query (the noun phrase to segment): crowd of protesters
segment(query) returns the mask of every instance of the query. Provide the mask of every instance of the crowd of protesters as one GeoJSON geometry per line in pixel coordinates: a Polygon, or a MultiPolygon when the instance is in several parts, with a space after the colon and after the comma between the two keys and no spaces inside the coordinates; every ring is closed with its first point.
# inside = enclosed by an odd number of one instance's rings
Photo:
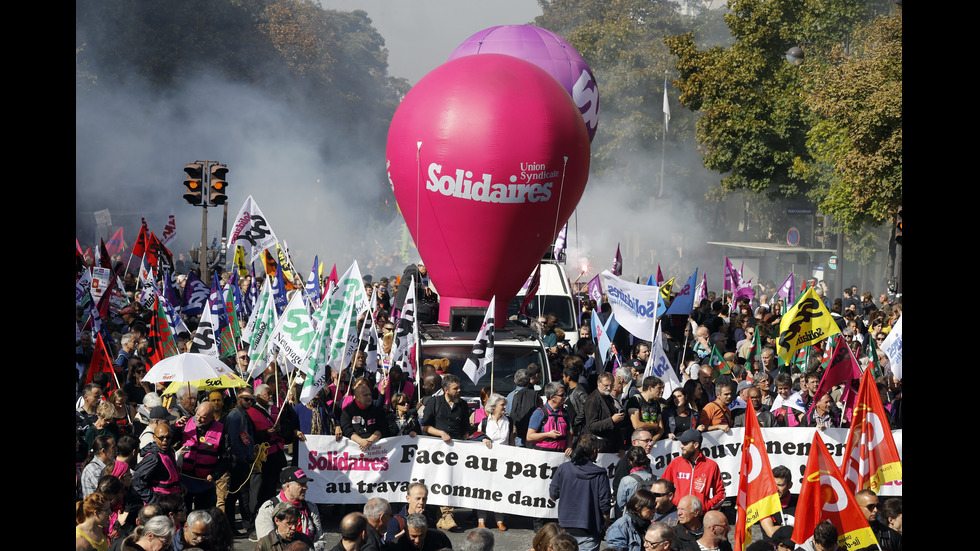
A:
{"type": "MultiPolygon", "coordinates": [[[[535,519],[534,549],[595,549],[603,541],[608,549],[725,549],[730,516],[718,513],[726,496],[715,471],[699,451],[703,432],[744,426],[745,403],[752,402],[763,427],[788,426],[843,427],[839,388],[816,396],[823,367],[817,355],[786,366],[776,355],[775,339],[783,300],[774,300],[775,286],[759,286],[754,299],[737,302],[710,293],[689,316],[662,320],[665,350],[682,384],[665,397],[663,379],[643,376],[651,346],[620,331],[613,339],[616,351],[601,359],[588,329],[590,316],[608,317],[609,305],[583,300],[580,340],[570,347],[550,314],[531,321],[548,349],[551,383],[541,385],[543,368],[534,364],[515,373],[516,390],[506,397],[484,390],[478,409],[460,399],[460,379],[445,371],[448,362],[427,361],[416,374],[395,364],[386,374],[366,369],[366,353],[357,351],[351,364],[306,405],[272,358],[266,371],[244,388],[203,390],[184,384],[176,392],[142,381],[148,370],[149,313],[139,305],[136,279],[128,275],[123,282],[131,304],[106,320],[113,371],[87,374],[94,352],[93,333],[84,330],[86,310],[78,308],[76,431],[76,549],[231,549],[235,538],[248,537],[261,550],[323,547],[323,517],[338,511],[305,500],[308,477],[298,466],[298,445],[309,435],[335,435],[366,449],[384,437],[428,435],[446,440],[477,440],[488,446],[517,445],[570,456],[551,482],[550,496],[558,501],[558,524],[535,519]],[[684,452],[659,479],[651,474],[648,453],[659,439],[679,440],[684,452]],[[593,464],[599,452],[620,454],[611,492],[605,470],[593,464]],[[713,348],[725,355],[722,367],[710,361],[713,348]],[[260,472],[254,468],[257,452],[264,463],[260,472]]],[[[449,543],[439,530],[456,531],[464,521],[476,525],[466,542],[473,549],[492,547],[491,516],[498,531],[507,531],[507,517],[493,511],[474,511],[473,520],[459,519],[452,507],[426,508],[427,488],[413,485],[397,515],[386,501],[371,500],[362,510],[342,517],[338,549],[438,549],[449,543]]],[[[856,358],[866,366],[871,342],[880,344],[901,314],[901,302],[886,293],[877,298],[848,289],[843,297],[827,304],[856,358]]],[[[382,278],[376,282],[368,275],[365,290],[378,298],[375,316],[383,358],[391,351],[397,313],[409,278],[382,278]]],[[[901,381],[891,376],[882,354],[878,386],[893,428],[902,428],[901,381]]],[[[786,517],[762,522],[765,543],[795,548],[780,529],[791,516],[791,477],[786,472],[780,489],[786,517]]],[[[900,547],[901,501],[883,500],[871,520],[900,547]]],[[[241,374],[250,371],[247,350],[238,350],[224,360],[241,374]]],[[[424,265],[408,266],[426,294],[424,265]]],[[[175,338],[179,350],[187,351],[192,335],[183,332],[175,338]]],[[[245,290],[253,283],[245,276],[238,281],[245,290]]],[[[186,319],[187,328],[193,333],[196,320],[186,319]]]]}

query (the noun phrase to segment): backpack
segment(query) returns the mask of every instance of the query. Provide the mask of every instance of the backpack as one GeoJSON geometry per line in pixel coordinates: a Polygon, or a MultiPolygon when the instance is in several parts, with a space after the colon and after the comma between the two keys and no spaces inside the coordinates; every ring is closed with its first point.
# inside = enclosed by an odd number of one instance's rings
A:
{"type": "MultiPolygon", "coordinates": [[[[571,429],[571,424],[568,416],[565,411],[561,410],[550,414],[546,407],[542,406],[535,409],[541,411],[544,416],[544,420],[541,432],[548,432],[554,429],[558,422],[556,419],[560,419],[565,425],[566,432],[571,429]]],[[[558,441],[547,440],[535,443],[530,442],[525,437],[524,442],[524,447],[535,449],[546,449],[551,448],[558,449],[558,445],[549,445],[549,443],[558,441]]]]}
{"type": "Polygon", "coordinates": [[[515,394],[511,408],[510,414],[516,430],[516,437],[521,439],[522,441],[526,439],[528,427],[530,419],[534,412],[539,406],[539,399],[533,388],[529,387],[520,390],[515,394]]]}

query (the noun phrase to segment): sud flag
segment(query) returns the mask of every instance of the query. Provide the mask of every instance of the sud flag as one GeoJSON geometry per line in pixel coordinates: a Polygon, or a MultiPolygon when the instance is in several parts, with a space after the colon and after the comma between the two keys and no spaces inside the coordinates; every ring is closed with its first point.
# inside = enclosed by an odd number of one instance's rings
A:
{"type": "Polygon", "coordinates": [[[410,280],[409,291],[406,297],[401,312],[401,316],[398,321],[395,330],[395,334],[391,351],[390,365],[395,365],[403,356],[407,356],[410,350],[416,341],[415,324],[415,298],[414,275],[412,275],[410,280]]]}
{"type": "Polygon", "coordinates": [[[697,268],[684,286],[675,297],[666,312],[667,315],[690,315],[694,308],[695,299],[694,294],[694,289],[697,284],[697,268]]]}
{"type": "Polygon", "coordinates": [[[859,508],[853,492],[849,489],[840,471],[830,455],[818,431],[815,430],[796,510],[795,523],[792,538],[793,542],[803,542],[811,537],[817,524],[829,520],[837,529],[839,546],[844,550],[859,549],[877,545],[876,539],[864,515],[859,508]]]}
{"type": "Polygon", "coordinates": [[[902,480],[902,465],[877,388],[870,369],[866,369],[862,376],[856,405],[844,450],[841,467],[848,489],[853,492],[869,489],[877,493],[883,484],[902,480]]]}
{"type": "Polygon", "coordinates": [[[736,503],[737,509],[737,518],[734,549],[742,551],[745,544],[749,543],[750,527],[759,521],[781,511],[781,504],[759,423],[752,403],[748,402],[746,407],[744,436],[741,452],[740,473],[736,503]]]}
{"type": "Polygon", "coordinates": [[[151,322],[148,328],[148,357],[153,366],[154,365],[165,358],[178,354],[178,350],[173,337],[173,333],[162,305],[159,296],[157,296],[153,307],[151,318],[151,322]]]}
{"type": "Polygon", "coordinates": [[[777,343],[779,356],[788,364],[796,352],[804,347],[841,332],[824,304],[816,294],[815,290],[811,288],[804,293],[799,300],[781,319],[779,329],[780,333],[777,343]]]}
{"type": "Polygon", "coordinates": [[[197,329],[193,337],[190,348],[190,352],[204,354],[212,356],[216,358],[220,357],[218,342],[216,338],[218,322],[214,317],[212,308],[208,307],[203,309],[197,329]]]}
{"type": "MultiPolygon", "coordinates": [[[[603,293],[601,279],[601,275],[597,275],[587,284],[589,298],[596,302],[596,311],[600,310],[603,300],[603,293]]],[[[594,317],[596,312],[592,312],[594,317]]]]}
{"type": "Polygon", "coordinates": [[[377,309],[377,298],[378,292],[372,293],[371,308],[365,313],[360,334],[358,338],[358,350],[364,353],[366,362],[365,367],[368,371],[377,372],[378,368],[378,339],[374,317],[374,313],[377,309]]]}
{"type": "Polygon", "coordinates": [[[488,364],[492,365],[494,354],[494,339],[495,295],[491,300],[487,309],[485,317],[472,348],[463,368],[463,372],[472,380],[474,384],[478,384],[480,380],[486,373],[488,364]]]}
{"type": "Polygon", "coordinates": [[[662,329],[658,324],[658,330],[651,343],[650,354],[643,376],[644,379],[649,376],[655,376],[663,380],[665,384],[664,392],[666,396],[671,394],[674,390],[683,386],[678,379],[676,374],[669,361],[663,347],[662,329]]]}
{"type": "Polygon", "coordinates": [[[778,296],[784,299],[784,304],[794,304],[796,296],[794,282],[794,274],[790,273],[787,278],[777,292],[778,296]]]}
{"type": "MultiPolygon", "coordinates": [[[[531,276],[526,283],[526,292],[519,310],[522,314],[527,315],[526,309],[536,295],[540,284],[540,263],[536,267],[535,271],[531,276]]],[[[537,315],[541,315],[540,311],[537,315]]]]}
{"type": "Polygon", "coordinates": [[[730,290],[734,291],[736,283],[739,279],[736,271],[727,256],[725,262],[725,269],[723,285],[723,290],[727,291],[730,290]]]}
{"type": "Polygon", "coordinates": [[[250,194],[244,203],[235,221],[229,243],[236,246],[241,245],[249,249],[251,255],[248,261],[253,262],[265,249],[270,248],[279,241],[276,237],[269,224],[250,194]]]}
{"type": "Polygon", "coordinates": [[[310,312],[314,311],[319,307],[321,294],[320,289],[320,281],[318,273],[322,270],[318,259],[318,255],[315,255],[313,266],[306,282],[305,289],[307,305],[310,312]]]}
{"type": "Polygon", "coordinates": [[[617,244],[617,250],[613,262],[611,273],[616,276],[622,276],[622,269],[623,265],[622,258],[620,250],[620,246],[621,245],[617,244]]]}
{"type": "Polygon", "coordinates": [[[200,316],[205,309],[210,290],[193,271],[188,274],[185,282],[185,286],[180,306],[182,314],[188,316],[200,316]]]}
{"type": "Polygon", "coordinates": [[[560,231],[554,243],[553,248],[553,255],[555,259],[559,259],[566,246],[566,239],[568,224],[567,221],[560,231]]]}
{"type": "Polygon", "coordinates": [[[162,233],[161,244],[165,246],[171,243],[175,239],[177,234],[174,210],[170,209],[168,220],[162,233]]]}
{"type": "Polygon", "coordinates": [[[882,351],[889,357],[889,366],[893,374],[897,379],[902,380],[903,376],[902,365],[902,345],[903,341],[902,328],[902,317],[901,314],[882,344],[882,351]]]}
{"type": "Polygon", "coordinates": [[[598,312],[594,312],[591,318],[592,324],[592,332],[596,340],[597,348],[603,367],[608,360],[608,353],[612,345],[611,336],[614,336],[619,326],[614,314],[610,313],[605,325],[602,324],[598,312]]]}

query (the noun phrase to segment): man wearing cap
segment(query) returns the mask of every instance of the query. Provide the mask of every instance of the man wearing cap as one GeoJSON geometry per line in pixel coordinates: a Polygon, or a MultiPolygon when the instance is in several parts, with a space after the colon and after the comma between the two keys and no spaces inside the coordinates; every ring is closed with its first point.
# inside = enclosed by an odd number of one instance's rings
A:
{"type": "Polygon", "coordinates": [[[281,471],[279,476],[282,488],[279,494],[263,503],[256,514],[255,523],[256,534],[261,538],[276,529],[273,517],[273,511],[278,504],[284,502],[291,503],[299,511],[298,530],[309,537],[312,541],[317,541],[323,533],[321,519],[316,505],[305,500],[307,485],[311,480],[301,468],[287,467],[281,471]]]}
{"type": "Polygon", "coordinates": [[[690,495],[696,496],[703,504],[705,510],[717,509],[720,505],[725,496],[725,490],[719,467],[714,461],[704,456],[701,450],[702,434],[695,429],[690,429],[682,433],[678,439],[682,446],[681,456],[674,459],[668,466],[661,478],[671,481],[675,486],[674,503],[678,504],[681,498],[690,495]]]}

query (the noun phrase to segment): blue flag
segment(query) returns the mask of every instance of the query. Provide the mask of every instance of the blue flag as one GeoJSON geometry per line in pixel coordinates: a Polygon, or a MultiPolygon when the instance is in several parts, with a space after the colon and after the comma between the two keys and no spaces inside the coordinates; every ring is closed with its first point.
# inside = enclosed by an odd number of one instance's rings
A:
{"type": "Polygon", "coordinates": [[[190,316],[200,316],[203,312],[210,292],[208,288],[193,271],[187,275],[184,292],[181,303],[181,313],[190,316]]]}
{"type": "Polygon", "coordinates": [[[694,294],[697,284],[697,279],[698,271],[696,267],[694,274],[689,279],[683,288],[678,292],[670,306],[665,313],[668,315],[690,315],[694,308],[694,294]]]}
{"type": "Polygon", "coordinates": [[[273,299],[277,310],[277,316],[281,316],[287,305],[288,301],[285,286],[283,272],[280,264],[276,263],[276,276],[272,284],[273,299]]]}

